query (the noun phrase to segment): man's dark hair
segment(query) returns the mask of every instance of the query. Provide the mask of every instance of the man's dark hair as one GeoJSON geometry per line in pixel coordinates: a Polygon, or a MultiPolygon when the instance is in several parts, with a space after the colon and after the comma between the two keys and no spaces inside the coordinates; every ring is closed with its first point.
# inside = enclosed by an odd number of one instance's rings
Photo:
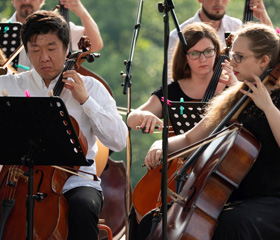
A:
{"type": "Polygon", "coordinates": [[[38,35],[51,33],[55,33],[57,36],[62,42],[65,50],[67,49],[70,39],[69,33],[70,35],[70,33],[68,25],[64,18],[58,13],[53,11],[48,11],[43,10],[35,12],[27,17],[21,29],[21,38],[25,48],[26,52],[28,52],[27,43],[35,36],[35,40],[38,35]]]}

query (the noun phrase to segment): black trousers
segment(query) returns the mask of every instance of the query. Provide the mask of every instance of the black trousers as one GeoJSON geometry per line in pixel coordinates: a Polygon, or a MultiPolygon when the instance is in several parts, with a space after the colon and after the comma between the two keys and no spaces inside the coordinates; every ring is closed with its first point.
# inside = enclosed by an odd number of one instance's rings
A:
{"type": "Polygon", "coordinates": [[[88,240],[97,240],[98,238],[99,230],[97,225],[99,220],[98,215],[100,214],[103,204],[103,200],[101,192],[91,187],[78,187],[71,190],[67,191],[64,195],[69,205],[68,226],[68,240],[75,240],[79,239],[88,240]]]}
{"type": "Polygon", "coordinates": [[[276,197],[260,197],[256,198],[248,199],[238,202],[231,203],[226,205],[220,215],[218,221],[218,225],[213,237],[212,240],[280,240],[280,198],[276,197]]]}

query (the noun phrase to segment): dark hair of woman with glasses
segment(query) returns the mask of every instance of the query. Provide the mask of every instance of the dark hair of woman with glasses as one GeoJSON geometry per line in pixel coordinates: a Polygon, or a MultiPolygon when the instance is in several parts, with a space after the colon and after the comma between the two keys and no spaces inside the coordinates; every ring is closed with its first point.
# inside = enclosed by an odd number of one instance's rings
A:
{"type": "MultiPolygon", "coordinates": [[[[256,23],[247,23],[236,34],[232,45],[230,65],[239,82],[212,99],[207,110],[205,117],[194,127],[186,133],[169,138],[168,145],[168,152],[171,153],[207,137],[218,125],[239,99],[245,94],[250,101],[240,112],[235,120],[256,137],[261,147],[256,153],[254,163],[239,185],[236,185],[232,193],[218,216],[217,225],[211,240],[265,240],[280,239],[280,131],[279,127],[280,117],[280,82],[279,78],[262,82],[259,77],[273,69],[279,71],[280,42],[279,37],[275,30],[265,25],[256,23]]],[[[156,167],[162,154],[162,141],[156,141],[151,147],[145,159],[145,164],[151,168],[156,167]]],[[[243,159],[256,150],[247,148],[242,156],[235,151],[230,156],[232,161],[237,162],[243,159]]],[[[238,175],[239,171],[233,166],[230,171],[238,175]]],[[[189,157],[185,155],[180,157],[189,157]]]]}
{"type": "MultiPolygon", "coordinates": [[[[220,43],[216,31],[209,25],[201,22],[197,22],[188,25],[182,30],[187,43],[187,48],[185,52],[179,42],[178,43],[173,58],[173,64],[172,73],[173,81],[168,86],[168,100],[175,101],[180,101],[181,97],[185,101],[201,101],[211,79],[221,51],[220,43]]],[[[154,91],[148,101],[138,108],[130,113],[127,120],[127,124],[134,129],[141,128],[145,128],[145,132],[153,133],[156,125],[161,130],[163,126],[161,119],[162,117],[162,105],[163,89],[161,87],[154,91]]],[[[226,75],[223,75],[219,80],[215,93],[217,94],[224,90],[227,85],[233,85],[236,81],[236,79],[229,64],[223,66],[226,71],[226,75]]]]}
{"type": "MultiPolygon", "coordinates": [[[[196,60],[200,58],[200,52],[196,50],[192,50],[195,45],[202,39],[209,39],[212,43],[214,47],[210,47],[202,50],[206,51],[210,51],[208,57],[214,57],[215,60],[213,68],[214,68],[220,56],[221,48],[219,40],[216,33],[215,29],[211,27],[207,24],[201,23],[194,23],[186,26],[183,32],[185,38],[187,43],[186,50],[184,51],[182,45],[178,41],[175,49],[171,64],[171,72],[173,81],[177,81],[181,79],[187,78],[191,78],[191,74],[192,70],[188,63],[188,59],[185,52],[187,51],[188,58],[192,60],[196,60]]],[[[204,53],[204,57],[206,57],[204,53]]]]}

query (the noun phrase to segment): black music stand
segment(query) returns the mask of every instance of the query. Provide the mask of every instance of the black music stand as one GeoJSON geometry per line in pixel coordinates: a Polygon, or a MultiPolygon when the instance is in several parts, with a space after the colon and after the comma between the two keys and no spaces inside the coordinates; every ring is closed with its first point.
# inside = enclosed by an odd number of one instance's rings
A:
{"type": "Polygon", "coordinates": [[[30,169],[25,173],[28,177],[28,181],[27,212],[27,239],[33,239],[33,222],[34,200],[38,198],[38,194],[33,196],[33,165],[57,165],[90,166],[94,160],[87,160],[84,155],[83,151],[67,110],[65,105],[61,98],[57,97],[0,97],[0,110],[1,114],[0,121],[1,136],[0,140],[1,152],[0,164],[5,165],[25,165],[30,169]]]}
{"type": "MultiPolygon", "coordinates": [[[[0,23],[0,47],[4,53],[7,58],[9,58],[21,44],[20,35],[20,31],[22,24],[20,23],[0,23]]],[[[19,59],[19,55],[17,55],[12,62],[13,62],[13,66],[16,70],[17,69],[16,65],[18,64],[19,59]]]]}
{"type": "Polygon", "coordinates": [[[186,132],[195,126],[203,117],[205,103],[203,102],[187,102],[171,101],[171,105],[168,105],[169,113],[169,118],[175,134],[176,135],[186,132]]]}

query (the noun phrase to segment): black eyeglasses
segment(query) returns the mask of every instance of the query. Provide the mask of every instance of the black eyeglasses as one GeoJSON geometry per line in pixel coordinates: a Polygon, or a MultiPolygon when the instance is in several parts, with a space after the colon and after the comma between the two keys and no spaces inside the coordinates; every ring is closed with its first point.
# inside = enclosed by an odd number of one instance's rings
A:
{"type": "Polygon", "coordinates": [[[231,53],[230,51],[229,56],[232,61],[233,58],[236,63],[241,63],[242,59],[246,57],[250,57],[255,55],[249,55],[243,56],[239,54],[234,54],[232,51],[231,53]]]}
{"type": "Polygon", "coordinates": [[[214,57],[213,56],[215,55],[216,49],[216,48],[212,49],[207,49],[203,51],[198,51],[188,52],[187,55],[188,55],[190,59],[195,60],[199,59],[202,53],[206,58],[214,57]]]}

